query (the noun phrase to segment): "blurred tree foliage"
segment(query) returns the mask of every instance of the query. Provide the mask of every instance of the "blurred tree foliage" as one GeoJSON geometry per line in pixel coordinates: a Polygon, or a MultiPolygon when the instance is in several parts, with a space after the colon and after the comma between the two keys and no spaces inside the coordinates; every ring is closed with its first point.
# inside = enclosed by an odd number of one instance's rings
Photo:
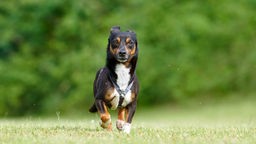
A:
{"type": "Polygon", "coordinates": [[[255,93],[256,79],[255,75],[256,69],[256,0],[240,0],[236,1],[228,0],[201,0],[189,1],[163,0],[159,1],[151,0],[147,1],[139,0],[124,1],[118,0],[109,1],[105,0],[40,0],[1,0],[0,5],[0,107],[0,116],[13,115],[40,114],[60,112],[86,111],[93,101],[92,86],[96,71],[105,64],[105,56],[108,36],[110,27],[114,25],[120,25],[123,30],[131,29],[136,32],[139,40],[140,54],[137,72],[140,80],[141,90],[139,101],[140,105],[159,104],[170,102],[177,103],[196,98],[214,99],[237,93],[255,93]]]}

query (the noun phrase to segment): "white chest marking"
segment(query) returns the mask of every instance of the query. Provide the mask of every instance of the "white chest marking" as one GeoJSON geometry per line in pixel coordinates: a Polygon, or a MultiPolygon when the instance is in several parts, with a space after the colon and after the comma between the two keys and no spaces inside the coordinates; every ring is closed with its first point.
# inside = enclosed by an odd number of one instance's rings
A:
{"type": "Polygon", "coordinates": [[[125,65],[121,64],[117,64],[119,65],[116,65],[115,71],[117,75],[117,83],[121,90],[125,90],[127,87],[130,79],[130,75],[129,71],[130,73],[130,68],[126,68],[125,65]]]}
{"type": "MultiPolygon", "coordinates": [[[[129,83],[130,79],[130,68],[126,68],[125,65],[121,64],[117,64],[119,65],[116,65],[115,72],[117,75],[117,84],[120,88],[121,90],[125,90],[127,87],[129,83]]],[[[111,101],[112,108],[110,109],[116,109],[118,106],[120,98],[120,94],[118,93],[116,89],[115,89],[113,93],[112,92],[112,97],[116,97],[111,101]]],[[[132,100],[131,95],[131,91],[130,89],[124,97],[124,100],[122,104],[123,108],[124,107],[129,104],[132,100]]]]}

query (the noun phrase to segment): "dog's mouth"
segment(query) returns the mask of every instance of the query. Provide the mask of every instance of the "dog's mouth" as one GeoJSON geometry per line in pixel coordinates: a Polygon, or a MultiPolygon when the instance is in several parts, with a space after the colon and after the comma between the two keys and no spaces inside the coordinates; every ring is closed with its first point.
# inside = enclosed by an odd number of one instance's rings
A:
{"type": "Polygon", "coordinates": [[[122,63],[127,61],[129,57],[128,56],[128,55],[121,56],[117,55],[116,59],[118,60],[116,61],[122,62],[122,63]]]}

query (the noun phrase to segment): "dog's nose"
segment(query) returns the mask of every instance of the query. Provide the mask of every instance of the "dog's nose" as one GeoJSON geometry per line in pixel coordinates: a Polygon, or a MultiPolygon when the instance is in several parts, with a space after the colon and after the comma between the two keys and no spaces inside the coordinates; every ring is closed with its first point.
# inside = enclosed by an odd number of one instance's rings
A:
{"type": "Polygon", "coordinates": [[[126,51],[125,50],[121,50],[120,52],[119,50],[119,56],[125,56],[126,55],[126,51]]]}

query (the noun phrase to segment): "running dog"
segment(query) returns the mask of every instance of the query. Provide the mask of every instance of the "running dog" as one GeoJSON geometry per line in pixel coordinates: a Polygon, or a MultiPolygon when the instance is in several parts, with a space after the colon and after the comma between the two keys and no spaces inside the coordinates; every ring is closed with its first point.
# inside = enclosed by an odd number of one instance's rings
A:
{"type": "Polygon", "coordinates": [[[139,90],[139,86],[137,77],[135,72],[138,56],[138,45],[136,35],[135,33],[131,31],[121,32],[119,26],[113,26],[110,31],[110,35],[108,39],[107,52],[106,65],[97,72],[96,77],[94,81],[94,85],[93,89],[95,101],[89,111],[93,113],[98,112],[100,116],[101,122],[100,124],[103,129],[112,130],[112,125],[111,118],[110,114],[108,110],[110,109],[114,110],[118,109],[118,118],[116,122],[116,128],[120,131],[122,131],[126,133],[130,133],[132,120],[135,113],[137,102],[137,98],[139,90]]]}

